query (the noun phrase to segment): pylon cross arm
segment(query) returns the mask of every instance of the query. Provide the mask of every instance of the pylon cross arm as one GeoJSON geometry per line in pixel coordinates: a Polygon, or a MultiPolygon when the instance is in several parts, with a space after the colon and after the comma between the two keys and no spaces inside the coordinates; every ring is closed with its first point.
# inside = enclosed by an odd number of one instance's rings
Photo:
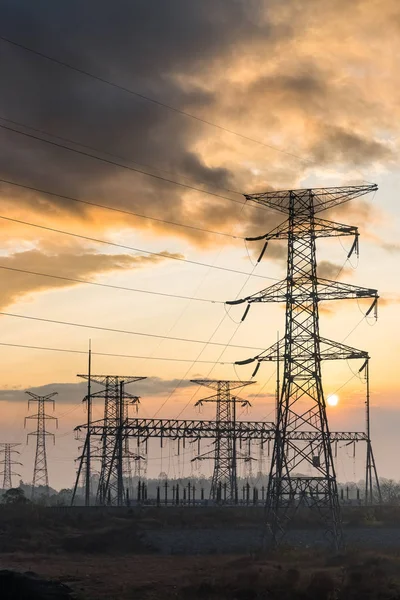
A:
{"type": "MultiPolygon", "coordinates": [[[[375,299],[379,298],[377,289],[366,288],[327,279],[317,278],[316,285],[317,290],[316,294],[309,284],[309,279],[304,276],[292,279],[294,286],[291,292],[291,296],[293,304],[306,303],[314,300],[319,301],[346,299],[371,298],[375,299]]],[[[247,297],[237,300],[225,302],[228,305],[234,305],[246,302],[250,304],[256,302],[286,302],[288,299],[287,280],[283,280],[263,290],[247,297]]]]}
{"type": "Polygon", "coordinates": [[[290,234],[299,239],[308,236],[312,233],[316,238],[347,236],[358,236],[359,234],[357,227],[316,218],[311,225],[309,219],[305,218],[297,220],[293,228],[290,227],[289,219],[285,221],[270,232],[260,236],[246,238],[246,241],[255,241],[264,240],[268,241],[276,239],[287,240],[290,234]]]}
{"type": "MultiPolygon", "coordinates": [[[[342,360],[361,359],[366,360],[370,357],[367,351],[360,350],[338,342],[320,337],[320,352],[319,356],[321,360],[342,360]]],[[[256,361],[261,362],[274,362],[285,359],[285,339],[281,338],[278,343],[276,342],[263,352],[251,358],[234,362],[238,365],[244,365],[252,363],[256,361]]],[[[304,360],[310,358],[309,352],[304,351],[304,354],[299,353],[295,358],[304,360]]]]}
{"type": "Polygon", "coordinates": [[[369,193],[377,191],[378,188],[376,184],[367,184],[369,185],[320,188],[292,190],[274,191],[252,194],[244,194],[246,199],[287,214],[292,207],[300,213],[302,211],[304,199],[309,198],[311,193],[313,199],[314,213],[320,212],[369,193]]]}

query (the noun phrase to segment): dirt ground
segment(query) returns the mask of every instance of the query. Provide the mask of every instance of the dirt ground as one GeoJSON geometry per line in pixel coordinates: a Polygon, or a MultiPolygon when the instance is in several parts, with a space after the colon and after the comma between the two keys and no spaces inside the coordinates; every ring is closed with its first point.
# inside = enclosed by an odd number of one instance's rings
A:
{"type": "Polygon", "coordinates": [[[130,555],[113,556],[67,555],[51,556],[44,554],[27,554],[21,553],[3,554],[0,559],[1,566],[22,571],[30,570],[42,577],[60,581],[72,590],[71,598],[82,600],[253,600],[261,599],[282,600],[400,600],[400,558],[392,555],[375,555],[370,553],[363,556],[348,554],[340,556],[326,556],[288,551],[274,557],[224,556],[176,556],[130,555]]]}
{"type": "Polygon", "coordinates": [[[219,569],[232,561],[232,557],[220,557],[216,560],[211,557],[178,557],[131,555],[114,556],[66,555],[54,556],[13,553],[9,555],[1,555],[0,560],[1,568],[12,568],[21,571],[32,571],[45,578],[60,580],[69,586],[73,591],[86,600],[105,599],[110,600],[156,599],[177,597],[177,591],[191,584],[195,578],[201,580],[204,573],[212,579],[219,569]]]}
{"type": "MultiPolygon", "coordinates": [[[[80,600],[282,600],[400,600],[400,538],[397,546],[354,547],[341,554],[331,554],[327,549],[303,546],[285,546],[276,553],[261,554],[256,552],[197,555],[196,550],[190,551],[190,540],[199,530],[221,535],[222,530],[233,527],[239,537],[249,528],[256,514],[204,513],[201,520],[193,514],[148,512],[139,514],[57,511],[15,508],[0,511],[0,600],[42,600],[68,598],[80,600]],[[179,527],[181,535],[188,539],[189,552],[169,555],[148,544],[142,528],[154,533],[160,531],[173,535],[179,527]],[[40,592],[20,594],[16,586],[20,584],[17,575],[13,590],[6,593],[2,582],[12,578],[12,571],[29,574],[22,584],[40,588],[40,592]],[[55,580],[62,584],[53,586],[41,580],[55,580]]],[[[385,519],[385,531],[398,532],[398,512],[385,519]]],[[[376,519],[369,530],[380,536],[381,521],[376,519]]],[[[364,518],[358,526],[366,527],[364,518]]],[[[313,528],[306,530],[313,536],[313,528]]]]}

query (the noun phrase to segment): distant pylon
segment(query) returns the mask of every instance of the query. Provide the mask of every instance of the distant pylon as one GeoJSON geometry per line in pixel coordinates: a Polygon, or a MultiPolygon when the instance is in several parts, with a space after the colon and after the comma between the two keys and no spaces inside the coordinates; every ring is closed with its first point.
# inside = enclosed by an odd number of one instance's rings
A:
{"type": "Polygon", "coordinates": [[[12,459],[12,454],[20,454],[20,452],[14,448],[22,444],[16,443],[0,443],[0,454],[4,454],[4,459],[0,461],[3,466],[3,470],[0,475],[3,475],[3,482],[2,489],[5,490],[12,488],[12,476],[20,476],[20,474],[16,473],[12,470],[13,465],[22,465],[22,463],[12,459]]]}
{"type": "Polygon", "coordinates": [[[194,406],[200,406],[204,403],[216,402],[216,416],[217,432],[214,449],[209,453],[196,457],[201,460],[207,458],[212,454],[214,458],[214,467],[210,495],[213,500],[218,502],[222,501],[221,492],[223,486],[227,484],[227,501],[237,502],[238,491],[237,486],[237,457],[236,436],[227,436],[226,431],[227,426],[234,431],[236,422],[236,405],[248,406],[249,402],[231,394],[232,390],[251,385],[254,381],[239,381],[198,379],[191,382],[214,389],[217,393],[210,397],[198,401],[194,406]]]}
{"type": "Polygon", "coordinates": [[[46,420],[55,420],[58,427],[58,419],[45,413],[45,403],[52,402],[54,411],[55,404],[52,399],[57,393],[56,391],[45,396],[40,396],[33,393],[34,392],[26,391],[30,398],[28,401],[28,409],[32,402],[37,403],[38,411],[36,414],[25,417],[25,427],[27,419],[35,419],[37,423],[36,430],[28,434],[27,439],[31,436],[36,436],[36,450],[32,484],[32,498],[34,498],[37,487],[42,486],[45,488],[45,494],[48,495],[49,489],[48,470],[47,466],[46,445],[46,436],[52,436],[55,444],[55,437],[53,433],[46,431],[46,420]]]}

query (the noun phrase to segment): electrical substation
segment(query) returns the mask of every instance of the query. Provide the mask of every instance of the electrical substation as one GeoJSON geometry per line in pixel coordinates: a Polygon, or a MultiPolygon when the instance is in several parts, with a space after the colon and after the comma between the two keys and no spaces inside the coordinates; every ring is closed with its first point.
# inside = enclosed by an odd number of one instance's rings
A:
{"type": "MultiPolygon", "coordinates": [[[[320,336],[319,302],[345,299],[372,299],[366,316],[377,315],[378,291],[318,277],[316,243],[319,238],[350,236],[353,241],[348,257],[358,253],[359,228],[320,218],[318,214],[377,190],[377,185],[275,191],[245,196],[246,200],[285,214],[287,220],[270,232],[247,241],[261,240],[264,244],[259,260],[264,256],[271,240],[287,240],[287,269],[285,279],[251,296],[225,303],[230,306],[246,303],[243,322],[253,303],[285,303],[285,335],[264,352],[235,364],[240,365],[255,363],[252,379],[245,381],[197,379],[192,382],[212,390],[214,394],[196,402],[197,407],[212,402],[216,408],[214,420],[193,420],[142,418],[130,415],[129,408],[138,409],[139,397],[134,394],[134,384],[144,377],[130,376],[92,375],[90,350],[88,374],[78,376],[87,380],[88,388],[86,398],[87,422],[76,427],[76,435],[83,443],[72,502],[76,502],[77,491],[84,490],[85,504],[124,506],[147,501],[145,478],[140,479],[137,494],[132,485],[132,472],[139,473],[137,466],[147,462],[149,439],[158,439],[161,446],[169,443],[178,444],[178,454],[187,444],[196,449],[192,461],[212,461],[213,472],[209,499],[197,490],[179,490],[178,483],[170,493],[170,503],[190,506],[202,501],[229,506],[248,500],[250,492],[238,488],[238,464],[268,455],[270,463],[262,493],[253,493],[254,503],[264,502],[266,509],[265,525],[274,543],[279,544],[298,511],[312,510],[333,546],[339,548],[342,544],[340,502],[344,498],[339,496],[334,460],[340,444],[363,444],[365,449],[365,481],[364,502],[371,504],[380,500],[379,481],[371,444],[369,353],[320,336]],[[321,372],[321,362],[331,360],[361,360],[359,371],[366,379],[366,430],[354,432],[331,431],[328,421],[321,372]],[[273,422],[245,421],[238,417],[238,407],[248,407],[249,401],[235,394],[251,385],[262,363],[270,361],[277,364],[276,418],[273,422]],[[104,399],[104,414],[101,420],[92,420],[92,403],[95,398],[104,399]],[[93,392],[93,384],[101,385],[101,391],[93,392]],[[132,393],[125,388],[132,384],[132,393]]],[[[164,482],[164,503],[160,484],[155,503],[168,505],[168,483],[164,482]]]]}

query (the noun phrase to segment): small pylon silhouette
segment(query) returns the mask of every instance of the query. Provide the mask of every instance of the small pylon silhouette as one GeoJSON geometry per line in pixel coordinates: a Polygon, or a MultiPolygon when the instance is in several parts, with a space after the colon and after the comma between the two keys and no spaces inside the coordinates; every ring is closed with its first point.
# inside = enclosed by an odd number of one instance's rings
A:
{"type": "Polygon", "coordinates": [[[55,406],[53,398],[58,392],[54,392],[45,396],[40,396],[28,391],[26,393],[33,399],[28,400],[28,409],[32,402],[37,403],[38,407],[38,412],[25,418],[25,427],[27,419],[36,419],[37,423],[36,430],[28,434],[27,439],[31,436],[36,436],[36,451],[33,476],[32,485],[32,498],[34,498],[36,489],[40,486],[45,487],[45,494],[48,495],[49,487],[46,450],[46,436],[52,436],[55,444],[55,438],[54,434],[47,431],[45,425],[47,420],[55,420],[58,428],[58,419],[45,413],[45,406],[46,402],[52,402],[54,411],[55,406]]]}
{"type": "Polygon", "coordinates": [[[2,487],[4,491],[12,488],[12,475],[21,477],[21,474],[15,473],[12,469],[13,465],[22,465],[22,463],[18,461],[12,459],[12,454],[20,454],[20,452],[14,448],[22,444],[16,443],[0,443],[0,453],[4,455],[4,459],[0,461],[0,464],[4,465],[3,470],[0,475],[3,475],[3,483],[2,487]]]}

